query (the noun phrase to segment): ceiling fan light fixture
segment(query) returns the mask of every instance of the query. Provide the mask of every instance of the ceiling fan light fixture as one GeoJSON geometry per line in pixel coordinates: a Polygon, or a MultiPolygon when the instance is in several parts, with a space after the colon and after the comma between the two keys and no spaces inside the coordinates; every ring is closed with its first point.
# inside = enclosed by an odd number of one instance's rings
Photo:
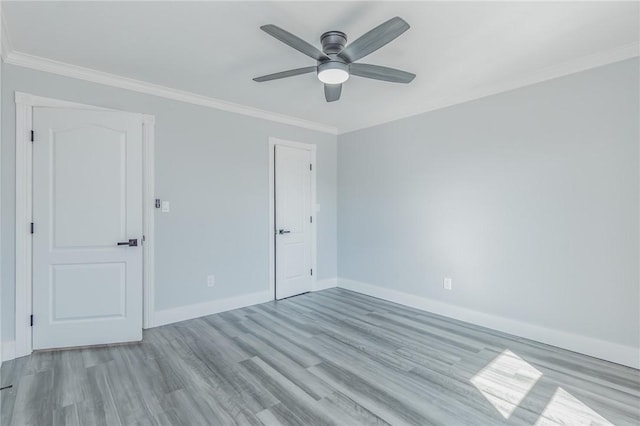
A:
{"type": "Polygon", "coordinates": [[[397,38],[410,28],[409,24],[401,18],[397,16],[388,20],[367,32],[347,46],[347,35],[340,31],[329,31],[322,34],[320,40],[322,47],[322,51],[304,40],[273,24],[264,25],[260,27],[266,33],[294,49],[315,60],[317,65],[288,70],[252,78],[257,82],[263,82],[291,77],[316,71],[318,79],[324,84],[325,101],[334,102],[340,99],[343,83],[347,81],[351,75],[376,80],[408,84],[415,78],[415,74],[389,67],[359,63],[358,60],[374,52],[397,38]]]}
{"type": "Polygon", "coordinates": [[[338,61],[331,61],[318,65],[318,71],[317,75],[319,80],[323,83],[328,84],[341,84],[348,80],[349,76],[348,65],[342,62],[338,61]]]}
{"type": "Polygon", "coordinates": [[[318,72],[318,79],[322,82],[326,84],[341,84],[348,80],[349,74],[347,71],[339,69],[329,69],[318,72]]]}

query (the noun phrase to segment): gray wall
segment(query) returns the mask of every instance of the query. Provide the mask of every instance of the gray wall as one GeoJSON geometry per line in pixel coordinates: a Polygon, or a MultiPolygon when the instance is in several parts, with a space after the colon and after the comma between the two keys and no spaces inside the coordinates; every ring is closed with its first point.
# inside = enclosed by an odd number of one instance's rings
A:
{"type": "Polygon", "coordinates": [[[268,136],[317,144],[317,195],[321,210],[318,214],[318,279],[335,278],[337,270],[336,245],[336,136],[105,86],[9,65],[2,65],[2,101],[2,219],[2,340],[14,339],[14,282],[15,272],[13,250],[15,235],[15,116],[14,91],[21,91],[37,95],[118,109],[155,115],[156,195],[171,202],[171,213],[156,213],[156,309],[159,310],[261,291],[268,289],[268,136]],[[206,287],[206,274],[216,274],[216,287],[206,287]]]}
{"type": "Polygon", "coordinates": [[[414,117],[338,136],[338,244],[339,276],[541,326],[636,347],[640,346],[639,207],[639,62],[636,58],[414,117]],[[453,278],[453,291],[444,291],[442,281],[444,276],[453,278]]]}
{"type": "Polygon", "coordinates": [[[2,72],[1,217],[1,259],[2,341],[14,339],[14,257],[15,111],[12,94],[16,91],[156,115],[156,194],[172,203],[171,214],[156,213],[156,309],[164,309],[268,289],[267,226],[267,145],[269,136],[318,144],[318,198],[322,208],[318,215],[318,278],[340,276],[526,322],[633,346],[640,345],[639,234],[639,61],[634,59],[338,137],[329,135],[3,64],[2,72]],[[338,148],[338,228],[336,233],[336,153],[338,148]],[[453,292],[442,290],[442,277],[453,277],[453,292]],[[216,287],[207,289],[205,274],[216,273],[216,287]],[[340,263],[336,268],[336,234],[340,263]]]}

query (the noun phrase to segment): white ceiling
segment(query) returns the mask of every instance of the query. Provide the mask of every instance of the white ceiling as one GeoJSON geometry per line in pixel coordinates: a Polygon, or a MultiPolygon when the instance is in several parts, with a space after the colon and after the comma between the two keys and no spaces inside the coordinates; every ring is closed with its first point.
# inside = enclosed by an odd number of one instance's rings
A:
{"type": "Polygon", "coordinates": [[[341,133],[507,89],[559,74],[575,71],[620,58],[616,52],[638,51],[640,3],[636,2],[305,2],[15,2],[3,2],[3,11],[12,50],[111,73],[337,127],[341,133]],[[401,16],[412,28],[393,42],[360,61],[403,69],[418,74],[412,84],[404,85],[352,77],[344,84],[341,101],[325,103],[322,86],[314,73],[271,82],[255,83],[252,77],[288,69],[314,65],[314,61],[262,32],[258,27],[268,23],[276,24],[319,47],[319,35],[328,30],[343,30],[351,41],[373,27],[394,16],[401,16]]]}

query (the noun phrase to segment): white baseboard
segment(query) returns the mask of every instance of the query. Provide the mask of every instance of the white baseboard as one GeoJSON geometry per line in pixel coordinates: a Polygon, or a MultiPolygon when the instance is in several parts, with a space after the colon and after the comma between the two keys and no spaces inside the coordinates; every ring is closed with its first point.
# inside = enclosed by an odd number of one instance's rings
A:
{"type": "MultiPolygon", "coordinates": [[[[156,311],[153,317],[154,322],[152,327],[160,326],[218,313],[231,310],[263,303],[273,300],[273,294],[269,291],[263,291],[239,296],[196,304],[156,311]]],[[[16,346],[15,341],[5,341],[1,343],[0,360],[3,362],[15,359],[15,350],[16,346]]]]}
{"type": "Polygon", "coordinates": [[[154,322],[153,327],[155,327],[196,318],[222,312],[258,304],[267,302],[273,300],[273,294],[269,291],[263,291],[224,299],[214,300],[206,302],[156,311],[154,314],[154,322]]]}
{"type": "Polygon", "coordinates": [[[1,344],[1,349],[2,351],[0,355],[1,359],[2,362],[11,360],[15,359],[15,348],[16,346],[15,341],[3,341],[1,344]]]}
{"type": "Polygon", "coordinates": [[[540,342],[638,369],[640,369],[640,349],[590,337],[544,327],[516,320],[485,313],[439,301],[353,280],[338,278],[338,287],[440,315],[540,342]]]}
{"type": "Polygon", "coordinates": [[[334,288],[338,286],[338,278],[332,278],[328,279],[325,279],[316,281],[313,291],[318,291],[325,290],[330,288],[334,288]]]}

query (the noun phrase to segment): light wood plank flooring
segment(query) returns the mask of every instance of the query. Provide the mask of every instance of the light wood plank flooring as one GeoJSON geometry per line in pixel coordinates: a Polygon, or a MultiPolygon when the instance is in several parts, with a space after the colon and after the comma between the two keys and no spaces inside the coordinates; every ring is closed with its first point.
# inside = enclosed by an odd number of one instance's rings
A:
{"type": "Polygon", "coordinates": [[[134,424],[199,425],[277,425],[440,424],[445,425],[542,424],[640,424],[640,372],[633,369],[339,289],[332,289],[144,331],[143,343],[75,350],[41,352],[2,364],[2,386],[14,385],[2,391],[0,420],[3,425],[130,425],[134,424]]]}

